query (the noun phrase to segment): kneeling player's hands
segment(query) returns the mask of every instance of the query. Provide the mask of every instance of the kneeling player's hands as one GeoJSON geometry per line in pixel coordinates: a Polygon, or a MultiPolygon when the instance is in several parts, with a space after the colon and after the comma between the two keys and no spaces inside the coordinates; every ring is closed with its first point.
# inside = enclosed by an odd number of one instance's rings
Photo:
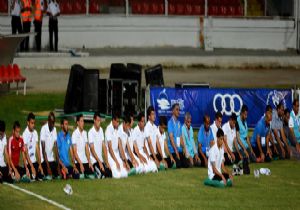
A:
{"type": "Polygon", "coordinates": [[[27,177],[30,177],[30,172],[28,168],[26,166],[26,173],[27,177]]]}
{"type": "Polygon", "coordinates": [[[85,170],[84,169],[83,164],[80,164],[80,169],[81,173],[84,173],[85,170]]]}
{"type": "Polygon", "coordinates": [[[35,178],[36,177],[36,173],[37,174],[35,169],[33,165],[31,168],[32,176],[33,174],[35,178]]]}
{"type": "Polygon", "coordinates": [[[92,164],[91,163],[90,161],[89,163],[89,167],[92,171],[93,173],[94,171],[94,169],[92,164]]]}
{"type": "Polygon", "coordinates": [[[15,174],[15,178],[18,182],[20,179],[20,175],[18,171],[16,171],[15,174]]]}
{"type": "Polygon", "coordinates": [[[222,180],[225,186],[227,183],[227,181],[223,175],[222,176],[222,180]]]}
{"type": "Polygon", "coordinates": [[[73,172],[77,174],[79,174],[79,172],[77,168],[76,169],[76,165],[73,169],[73,172]]]}

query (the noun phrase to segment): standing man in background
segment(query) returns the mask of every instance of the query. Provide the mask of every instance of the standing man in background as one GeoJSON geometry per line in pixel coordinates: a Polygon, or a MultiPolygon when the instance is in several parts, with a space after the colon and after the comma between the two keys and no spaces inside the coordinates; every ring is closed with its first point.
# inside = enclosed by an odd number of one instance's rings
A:
{"type": "MultiPolygon", "coordinates": [[[[21,5],[20,0],[12,0],[11,3],[10,9],[12,18],[11,19],[12,34],[16,34],[18,31],[18,34],[21,34],[23,31],[23,29],[20,15],[21,13],[21,5]]],[[[22,41],[20,48],[21,51],[23,51],[24,46],[22,41]]]]}
{"type": "Polygon", "coordinates": [[[44,8],[44,0],[35,0],[34,15],[34,25],[36,36],[35,34],[36,49],[39,53],[41,50],[41,41],[42,27],[42,23],[44,8]]]}
{"type": "MultiPolygon", "coordinates": [[[[23,27],[23,33],[30,33],[31,24],[32,18],[32,5],[31,0],[21,0],[21,12],[23,27]]],[[[29,36],[27,36],[24,41],[24,51],[29,51],[29,36]]]]}
{"type": "Polygon", "coordinates": [[[50,51],[51,51],[55,50],[57,53],[58,49],[58,22],[57,18],[60,14],[60,9],[58,4],[56,0],[50,0],[47,11],[47,13],[49,16],[49,31],[50,47],[50,51]],[[53,50],[53,35],[54,33],[55,41],[55,47],[53,50]]]}

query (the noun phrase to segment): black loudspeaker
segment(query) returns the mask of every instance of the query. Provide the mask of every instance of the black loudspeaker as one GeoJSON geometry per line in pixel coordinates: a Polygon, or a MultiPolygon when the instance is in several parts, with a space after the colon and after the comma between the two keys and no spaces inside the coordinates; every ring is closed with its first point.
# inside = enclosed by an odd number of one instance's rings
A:
{"type": "Polygon", "coordinates": [[[108,90],[108,100],[107,105],[108,114],[111,115],[114,110],[122,115],[123,113],[122,109],[123,105],[122,103],[123,99],[123,80],[119,79],[114,79],[112,80],[108,80],[108,86],[107,84],[108,90]]]}
{"type": "Polygon", "coordinates": [[[127,63],[127,71],[125,75],[125,78],[123,79],[132,80],[136,80],[138,82],[139,90],[141,86],[141,76],[142,66],[138,64],[131,63],[127,63]]]}
{"type": "Polygon", "coordinates": [[[108,105],[108,89],[107,84],[108,86],[108,80],[106,79],[99,79],[98,92],[98,101],[99,107],[98,109],[100,113],[108,114],[107,113],[109,112],[107,111],[108,105]]]}
{"type": "Polygon", "coordinates": [[[110,79],[124,79],[124,77],[126,73],[127,69],[125,65],[122,63],[113,63],[112,65],[111,63],[110,74],[110,79]]]}
{"type": "Polygon", "coordinates": [[[98,89],[99,75],[99,71],[95,69],[89,69],[84,71],[83,93],[83,106],[82,110],[85,111],[98,111],[98,89]]]}
{"type": "Polygon", "coordinates": [[[65,113],[72,113],[76,112],[81,111],[82,107],[83,84],[83,80],[85,68],[80,65],[76,64],[71,67],[71,68],[68,85],[66,95],[65,97],[64,110],[65,113]]]}
{"type": "Polygon", "coordinates": [[[164,86],[163,72],[162,65],[159,64],[155,66],[147,69],[145,69],[145,73],[146,85],[155,86],[164,86]]]}

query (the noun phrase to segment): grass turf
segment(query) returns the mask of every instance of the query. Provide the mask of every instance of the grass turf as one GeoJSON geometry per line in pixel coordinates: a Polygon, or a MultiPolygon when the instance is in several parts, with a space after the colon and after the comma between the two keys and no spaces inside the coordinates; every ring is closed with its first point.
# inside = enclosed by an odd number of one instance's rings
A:
{"type": "MultiPolygon", "coordinates": [[[[151,209],[155,208],[162,209],[218,209],[222,208],[229,209],[298,209],[300,205],[299,189],[300,185],[299,176],[300,172],[299,161],[275,161],[269,164],[251,164],[251,169],[253,173],[253,168],[266,167],[271,168],[272,174],[270,177],[262,176],[258,179],[254,179],[253,175],[247,176],[235,177],[234,188],[220,189],[204,186],[203,182],[207,175],[207,169],[202,168],[170,170],[156,174],[139,175],[120,180],[71,180],[65,181],[61,180],[42,182],[37,182],[29,184],[17,184],[21,187],[42,195],[46,197],[73,209],[151,209]],[[73,187],[74,194],[70,196],[65,195],[62,189],[67,182],[73,187]]],[[[7,137],[11,134],[12,125],[15,120],[19,120],[22,125],[22,131],[25,127],[26,123],[26,117],[29,111],[46,113],[57,108],[63,108],[64,94],[48,94],[31,94],[26,96],[10,94],[0,96],[1,101],[0,106],[0,119],[6,120],[7,128],[7,137]]],[[[56,209],[56,207],[50,205],[33,197],[10,188],[4,185],[0,185],[0,209],[56,209]]],[[[36,128],[39,133],[43,121],[36,121],[36,128]]],[[[105,129],[107,122],[103,123],[103,129],[105,129]]],[[[92,125],[87,123],[86,130],[92,125]]],[[[70,123],[74,126],[74,121],[70,123]]]]}
{"type": "MultiPolygon", "coordinates": [[[[138,175],[124,179],[116,180],[112,179],[98,180],[60,180],[30,183],[31,184],[17,184],[21,187],[44,196],[68,207],[74,209],[222,209],[298,209],[300,204],[299,189],[300,185],[299,176],[300,171],[299,162],[292,160],[286,160],[282,161],[274,161],[268,164],[251,164],[251,173],[254,168],[267,167],[271,169],[272,175],[268,176],[261,175],[259,179],[254,178],[253,174],[240,176],[234,178],[234,187],[223,189],[204,186],[203,182],[207,175],[207,169],[200,168],[169,170],[155,174],[138,175]],[[63,187],[68,182],[72,187],[74,192],[72,196],[68,196],[63,191],[63,187]]],[[[51,205],[32,197],[11,189],[7,186],[1,185],[0,196],[1,209],[41,209],[41,207],[48,209],[55,209],[51,205]]]]}

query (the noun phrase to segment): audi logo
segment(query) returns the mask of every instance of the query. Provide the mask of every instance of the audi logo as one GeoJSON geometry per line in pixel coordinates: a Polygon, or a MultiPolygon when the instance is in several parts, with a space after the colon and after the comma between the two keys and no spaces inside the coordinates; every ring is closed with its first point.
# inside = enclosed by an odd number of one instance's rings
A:
{"type": "Polygon", "coordinates": [[[220,112],[224,115],[230,116],[233,112],[234,113],[237,115],[239,115],[243,104],[243,100],[242,99],[239,95],[235,94],[231,95],[229,94],[225,94],[223,95],[219,93],[215,95],[213,101],[213,107],[215,112],[221,111],[220,112]],[[221,101],[220,105],[222,106],[217,108],[217,101],[219,100],[221,101]],[[228,103],[229,100],[229,105],[228,103]],[[236,104],[237,103],[239,104],[236,104]]]}

